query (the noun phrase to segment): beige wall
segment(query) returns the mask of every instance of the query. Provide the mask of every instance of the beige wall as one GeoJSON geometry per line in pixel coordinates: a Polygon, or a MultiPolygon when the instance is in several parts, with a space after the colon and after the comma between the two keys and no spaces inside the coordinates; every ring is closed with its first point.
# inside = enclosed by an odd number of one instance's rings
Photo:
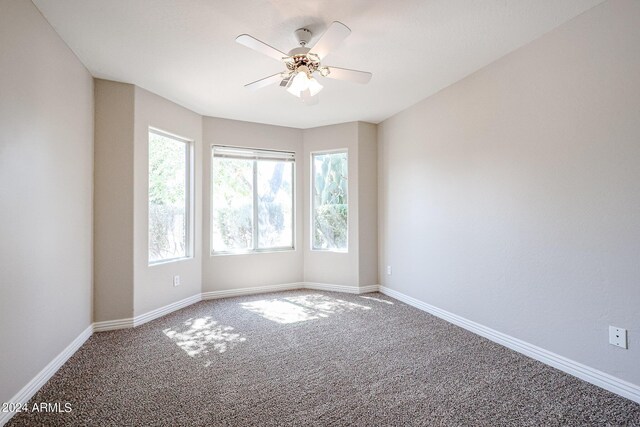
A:
{"type": "Polygon", "coordinates": [[[94,321],[101,321],[131,318],[134,312],[133,301],[133,233],[134,229],[133,216],[134,191],[133,187],[134,155],[133,145],[134,125],[135,89],[133,85],[95,79],[95,139],[94,162],[94,321]]]}
{"type": "Polygon", "coordinates": [[[0,402],[7,402],[41,370],[91,324],[92,231],[93,82],[91,76],[29,1],[17,0],[1,0],[0,5],[0,198],[2,205],[0,212],[0,375],[0,402]]]}
{"type": "Polygon", "coordinates": [[[359,269],[359,286],[378,285],[378,188],[377,165],[378,158],[377,149],[377,125],[358,121],[358,198],[359,204],[358,209],[359,269]]]}
{"type": "Polygon", "coordinates": [[[640,183],[640,12],[640,1],[618,0],[602,4],[517,51],[379,125],[380,189],[380,276],[383,284],[420,300],[636,384],[640,384],[640,183]],[[629,328],[629,350],[608,345],[608,325],[629,328]],[[386,276],[384,266],[393,265],[393,275],[386,276]]]}
{"type": "Polygon", "coordinates": [[[303,168],[302,149],[302,130],[290,128],[216,118],[206,117],[203,120],[203,207],[204,217],[202,237],[203,245],[202,292],[301,282],[303,277],[302,233],[303,189],[301,185],[303,168]],[[235,255],[221,255],[211,256],[210,235],[210,204],[211,148],[213,144],[292,151],[296,152],[296,204],[295,251],[289,251],[235,255]]]}
{"type": "Polygon", "coordinates": [[[152,93],[128,84],[96,80],[96,172],[96,257],[96,321],[124,319],[143,314],[201,292],[225,290],[308,281],[351,286],[377,284],[377,212],[377,154],[376,125],[357,122],[305,130],[200,116],[152,93]],[[215,144],[294,151],[296,155],[295,223],[295,250],[233,255],[210,255],[210,206],[211,146],[215,144]],[[148,127],[153,127],[195,141],[195,202],[194,259],[148,266],[148,127]],[[310,151],[349,148],[349,173],[350,245],[348,253],[310,251],[308,222],[309,161],[310,151]],[[172,287],[173,275],[180,275],[182,286],[172,287]],[[364,211],[359,211],[358,203],[359,193],[363,194],[364,211]],[[360,241],[367,249],[359,255],[360,241]],[[361,179],[362,189],[357,188],[361,179]]]}
{"type": "Polygon", "coordinates": [[[308,282],[354,286],[373,285],[377,283],[377,125],[360,122],[351,122],[342,124],[306,129],[303,134],[304,156],[304,225],[304,281],[308,282]],[[348,252],[316,251],[311,249],[310,231],[311,213],[310,207],[311,181],[311,153],[334,150],[346,149],[348,153],[348,171],[349,175],[348,192],[348,224],[349,228],[348,239],[348,252]]]}
{"type": "Polygon", "coordinates": [[[96,79],[95,103],[96,107],[95,194],[95,294],[94,321],[104,321],[131,318],[191,296],[201,292],[202,249],[202,117],[165,99],[132,85],[96,79]],[[194,231],[193,258],[148,266],[148,127],[157,128],[193,141],[194,157],[194,198],[193,221],[194,231]],[[181,286],[173,287],[173,275],[180,275],[181,286]]]}
{"type": "Polygon", "coordinates": [[[203,192],[204,221],[203,228],[203,292],[307,281],[321,283],[353,286],[377,284],[377,177],[377,152],[376,125],[356,122],[304,130],[208,117],[203,120],[204,152],[202,158],[204,163],[203,192]],[[222,255],[210,256],[210,170],[211,164],[210,149],[213,144],[285,150],[296,152],[296,251],[291,251],[235,255],[222,255]],[[310,154],[314,151],[330,150],[344,148],[349,149],[349,253],[310,251],[309,224],[310,154]],[[364,193],[365,211],[359,210],[359,193],[364,193]],[[367,249],[359,256],[360,241],[367,245],[367,249]]]}
{"type": "Polygon", "coordinates": [[[351,122],[342,124],[306,129],[303,136],[304,154],[304,203],[304,281],[311,282],[351,286],[359,286],[358,228],[358,122],[351,122]],[[311,154],[315,152],[332,150],[346,149],[348,153],[348,174],[349,178],[348,187],[348,252],[319,251],[311,250],[310,226],[311,218],[310,204],[311,184],[311,154]]]}
{"type": "Polygon", "coordinates": [[[134,298],[134,315],[139,315],[191,296],[201,293],[202,271],[202,161],[203,156],[202,145],[202,117],[161,97],[139,88],[135,86],[135,119],[133,184],[134,206],[132,219],[134,226],[133,232],[134,298]],[[194,157],[194,205],[192,219],[194,227],[193,257],[183,260],[149,266],[148,261],[148,132],[150,126],[184,138],[193,141],[194,157]],[[173,275],[180,275],[181,286],[173,287],[173,275]]]}

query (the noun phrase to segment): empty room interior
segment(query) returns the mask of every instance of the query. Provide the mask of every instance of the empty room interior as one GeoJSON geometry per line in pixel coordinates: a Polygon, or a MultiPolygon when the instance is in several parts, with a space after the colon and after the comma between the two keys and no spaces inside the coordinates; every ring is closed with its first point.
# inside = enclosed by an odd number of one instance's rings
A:
{"type": "Polygon", "coordinates": [[[0,0],[0,426],[640,426],[640,1],[636,0],[268,0],[0,0]]]}

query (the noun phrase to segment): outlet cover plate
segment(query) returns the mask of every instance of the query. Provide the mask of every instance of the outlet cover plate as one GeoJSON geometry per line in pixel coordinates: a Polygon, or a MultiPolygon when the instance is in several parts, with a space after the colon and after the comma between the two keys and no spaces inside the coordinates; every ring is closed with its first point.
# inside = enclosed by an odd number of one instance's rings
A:
{"type": "Polygon", "coordinates": [[[609,326],[609,344],[622,348],[627,349],[627,330],[625,329],[613,326],[609,326]]]}

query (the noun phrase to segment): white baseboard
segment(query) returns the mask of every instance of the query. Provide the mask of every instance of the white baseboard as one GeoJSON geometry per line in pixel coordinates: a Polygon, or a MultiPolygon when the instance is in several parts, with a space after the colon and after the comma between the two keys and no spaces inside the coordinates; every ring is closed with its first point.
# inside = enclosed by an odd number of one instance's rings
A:
{"type": "Polygon", "coordinates": [[[377,285],[372,285],[360,286],[359,289],[359,294],[375,292],[379,292],[380,285],[375,284],[377,285]]]}
{"type": "Polygon", "coordinates": [[[600,387],[636,402],[640,404],[640,386],[636,385],[547,350],[505,334],[457,315],[441,309],[389,288],[380,285],[380,292],[396,299],[470,331],[527,356],[600,387]]]}
{"type": "Polygon", "coordinates": [[[93,332],[100,332],[113,330],[130,328],[134,327],[134,318],[127,318],[123,319],[119,319],[107,321],[93,322],[93,332]]]}
{"type": "Polygon", "coordinates": [[[95,322],[93,326],[93,331],[98,332],[129,328],[135,327],[200,301],[257,294],[290,290],[304,289],[308,289],[359,294],[378,291],[379,285],[357,286],[340,285],[309,282],[296,282],[286,284],[268,285],[256,287],[234,289],[205,292],[198,294],[134,317],[107,321],[95,322]]]}
{"type": "Polygon", "coordinates": [[[338,285],[313,282],[303,282],[303,288],[305,289],[320,290],[338,292],[357,294],[360,294],[379,291],[378,290],[379,285],[358,286],[338,285]]]}
{"type": "MultiPolygon", "coordinates": [[[[81,346],[95,332],[135,327],[200,301],[214,299],[298,289],[308,289],[359,294],[379,291],[387,295],[507,347],[588,382],[634,401],[640,403],[640,386],[628,382],[603,372],[487,327],[436,307],[389,288],[377,285],[361,286],[360,287],[309,282],[299,282],[287,284],[208,292],[203,292],[132,318],[96,322],[88,327],[9,401],[13,403],[26,403],[81,346]]],[[[11,412],[0,413],[0,425],[1,427],[15,414],[11,412]]]]}
{"type": "MultiPolygon", "coordinates": [[[[90,325],[82,332],[59,354],[48,364],[12,398],[7,402],[14,403],[26,404],[35,394],[58,370],[85,342],[93,334],[93,327],[90,325]]],[[[0,412],[0,426],[6,424],[13,416],[16,412],[0,412]]]]}
{"type": "Polygon", "coordinates": [[[202,293],[202,300],[207,300],[240,296],[265,293],[299,289],[304,289],[304,283],[298,282],[296,283],[274,285],[268,285],[256,287],[244,288],[225,290],[205,292],[202,293]]]}
{"type": "Polygon", "coordinates": [[[264,293],[303,289],[321,290],[328,291],[358,294],[378,291],[379,285],[357,286],[340,285],[312,282],[295,282],[295,283],[272,285],[268,285],[256,287],[234,289],[217,291],[205,292],[202,293],[202,300],[207,300],[233,297],[264,293]]]}
{"type": "Polygon", "coordinates": [[[203,294],[199,293],[192,296],[167,305],[140,315],[133,317],[133,327],[136,327],[155,319],[198,302],[202,301],[202,295],[203,294]]]}
{"type": "Polygon", "coordinates": [[[201,295],[199,293],[184,299],[153,310],[143,314],[131,318],[119,319],[107,321],[94,322],[93,327],[93,332],[100,332],[121,329],[132,328],[138,326],[195,303],[201,301],[201,295]]]}

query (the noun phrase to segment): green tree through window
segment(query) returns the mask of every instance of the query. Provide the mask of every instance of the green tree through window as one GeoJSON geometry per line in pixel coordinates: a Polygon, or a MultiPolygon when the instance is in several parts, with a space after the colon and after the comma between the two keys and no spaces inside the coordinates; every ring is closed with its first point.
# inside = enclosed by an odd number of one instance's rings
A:
{"type": "Polygon", "coordinates": [[[212,213],[211,217],[212,235],[212,253],[228,253],[275,249],[293,249],[293,187],[294,159],[292,153],[286,153],[215,146],[213,150],[212,165],[212,213]]]}
{"type": "Polygon", "coordinates": [[[348,184],[348,158],[346,152],[333,152],[331,153],[316,153],[312,155],[313,198],[312,203],[312,248],[318,250],[348,250],[348,200],[347,196],[348,184]]]}
{"type": "Polygon", "coordinates": [[[149,215],[148,219],[149,233],[149,262],[154,263],[174,259],[183,258],[189,255],[188,240],[189,218],[189,179],[190,147],[189,142],[168,136],[153,130],[149,132],[149,215]]]}

